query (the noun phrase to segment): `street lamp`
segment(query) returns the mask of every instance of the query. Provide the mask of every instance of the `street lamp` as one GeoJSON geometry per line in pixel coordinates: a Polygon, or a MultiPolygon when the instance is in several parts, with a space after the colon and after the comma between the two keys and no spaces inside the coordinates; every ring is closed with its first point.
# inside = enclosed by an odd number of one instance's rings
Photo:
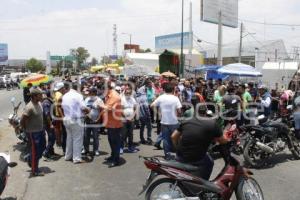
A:
{"type": "Polygon", "coordinates": [[[131,52],[131,42],[132,34],[130,33],[124,33],[124,32],[121,34],[125,35],[129,35],[130,41],[130,54],[131,52]]]}

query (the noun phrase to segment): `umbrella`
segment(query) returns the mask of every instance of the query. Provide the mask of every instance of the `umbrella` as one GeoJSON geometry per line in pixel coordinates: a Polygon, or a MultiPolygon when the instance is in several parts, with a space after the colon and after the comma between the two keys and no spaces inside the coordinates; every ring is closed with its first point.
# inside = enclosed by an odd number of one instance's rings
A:
{"type": "Polygon", "coordinates": [[[96,72],[104,69],[106,67],[102,65],[98,65],[100,66],[92,66],[90,69],[91,72],[96,72]]]}
{"type": "Polygon", "coordinates": [[[244,64],[240,63],[235,63],[233,64],[229,64],[223,67],[218,69],[217,71],[222,74],[226,75],[235,76],[256,77],[261,77],[262,75],[259,71],[255,70],[255,68],[249,65],[244,64]]]}
{"type": "Polygon", "coordinates": [[[161,75],[161,76],[170,77],[175,77],[177,76],[173,73],[169,71],[165,72],[164,71],[161,75]]]}
{"type": "Polygon", "coordinates": [[[42,83],[47,83],[53,80],[53,77],[48,75],[42,74],[35,74],[37,75],[33,75],[26,78],[21,81],[20,86],[24,88],[25,86],[26,88],[29,83],[32,83],[33,86],[38,86],[42,83]]]}

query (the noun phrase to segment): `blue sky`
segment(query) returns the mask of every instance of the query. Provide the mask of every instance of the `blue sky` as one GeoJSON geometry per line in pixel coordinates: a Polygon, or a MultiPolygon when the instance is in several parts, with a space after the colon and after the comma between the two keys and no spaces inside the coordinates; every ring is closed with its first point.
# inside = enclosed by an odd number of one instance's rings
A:
{"type": "MultiPolygon", "coordinates": [[[[118,51],[121,55],[123,43],[129,43],[129,37],[120,33],[124,32],[132,34],[132,42],[140,44],[142,48],[150,48],[154,49],[154,36],[180,32],[180,17],[181,0],[0,0],[1,9],[0,16],[0,42],[8,43],[9,49],[9,58],[25,58],[34,57],[45,59],[48,49],[53,54],[68,54],[69,49],[81,46],[86,47],[90,52],[92,56],[99,58],[105,54],[112,54],[112,30],[113,24],[117,24],[118,30],[118,51]]],[[[277,23],[300,24],[300,4],[299,0],[239,0],[239,18],[249,20],[272,23],[277,23]]],[[[259,25],[245,22],[246,31],[257,33],[252,37],[248,36],[244,38],[245,42],[258,41],[262,41],[266,39],[284,39],[289,52],[292,46],[300,45],[300,27],[280,27],[259,25]]],[[[206,41],[213,43],[217,43],[217,25],[206,23],[200,21],[200,0],[192,0],[193,4],[193,29],[196,36],[206,41]]],[[[224,28],[224,43],[230,43],[238,45],[239,35],[239,29],[224,28]]],[[[188,6],[189,0],[185,0],[185,31],[188,31],[188,6]]],[[[204,42],[200,44],[200,49],[211,48],[216,46],[204,42]]]]}

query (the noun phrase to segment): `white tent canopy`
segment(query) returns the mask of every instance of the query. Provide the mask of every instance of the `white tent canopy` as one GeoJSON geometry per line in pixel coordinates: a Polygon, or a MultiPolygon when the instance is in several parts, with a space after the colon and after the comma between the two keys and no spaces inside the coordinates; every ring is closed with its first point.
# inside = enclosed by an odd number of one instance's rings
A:
{"type": "Polygon", "coordinates": [[[222,67],[218,69],[218,73],[225,74],[223,75],[235,76],[252,77],[261,77],[262,75],[259,71],[255,70],[255,68],[249,65],[248,65],[241,63],[232,63],[234,64],[229,64],[222,67]]]}

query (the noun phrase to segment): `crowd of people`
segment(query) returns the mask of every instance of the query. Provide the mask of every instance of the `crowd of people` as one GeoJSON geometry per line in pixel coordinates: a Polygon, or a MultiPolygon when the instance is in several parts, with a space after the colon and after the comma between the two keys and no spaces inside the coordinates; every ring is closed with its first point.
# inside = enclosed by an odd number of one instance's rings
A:
{"type": "Polygon", "coordinates": [[[225,82],[221,80],[205,80],[201,78],[182,79],[166,77],[132,77],[125,81],[117,80],[113,77],[95,76],[73,80],[69,76],[60,82],[45,84],[34,87],[30,83],[23,93],[26,106],[21,117],[21,125],[30,139],[30,155],[28,162],[34,176],[40,176],[44,174],[38,169],[40,158],[50,159],[57,155],[55,149],[61,146],[66,161],[71,161],[75,164],[86,162],[83,156],[89,154],[93,156],[100,156],[99,135],[106,133],[111,150],[111,155],[105,159],[109,167],[114,167],[120,165],[120,154],[127,153],[137,153],[139,149],[134,141],[134,129],[139,129],[139,144],[153,145],[158,149],[163,149],[166,158],[177,149],[178,158],[183,162],[200,163],[209,167],[204,169],[209,172],[205,177],[209,177],[211,165],[210,159],[206,155],[208,144],[213,138],[217,138],[220,143],[224,143],[222,136],[222,128],[226,123],[228,118],[235,118],[239,124],[252,123],[250,118],[256,115],[254,109],[269,117],[286,112],[286,107],[293,96],[292,92],[269,91],[267,87],[252,82],[240,84],[229,81],[225,82]],[[205,121],[194,121],[196,115],[205,116],[218,115],[224,118],[218,117],[216,124],[205,121]],[[157,131],[157,137],[154,136],[154,126],[157,131]],[[89,147],[92,139],[92,151],[89,147]]]}

